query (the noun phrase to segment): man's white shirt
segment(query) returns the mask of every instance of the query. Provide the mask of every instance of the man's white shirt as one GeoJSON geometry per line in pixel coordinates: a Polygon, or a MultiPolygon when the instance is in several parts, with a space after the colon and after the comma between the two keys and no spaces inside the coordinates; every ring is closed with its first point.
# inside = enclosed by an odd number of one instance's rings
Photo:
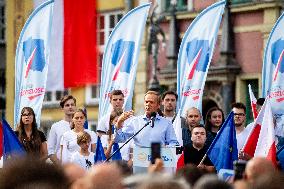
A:
{"type": "Polygon", "coordinates": [[[61,139],[64,133],[71,130],[70,123],[64,120],[62,120],[57,122],[52,125],[50,130],[47,145],[48,143],[48,155],[56,154],[56,155],[59,160],[60,156],[60,145],[61,139]]]}

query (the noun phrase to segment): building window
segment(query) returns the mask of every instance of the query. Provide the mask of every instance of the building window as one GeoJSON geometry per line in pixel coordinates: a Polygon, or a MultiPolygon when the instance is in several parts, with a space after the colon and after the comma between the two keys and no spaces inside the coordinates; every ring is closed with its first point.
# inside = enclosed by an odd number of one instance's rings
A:
{"type": "Polygon", "coordinates": [[[232,5],[233,4],[237,4],[248,3],[255,1],[256,0],[231,0],[232,5]]]}
{"type": "Polygon", "coordinates": [[[65,90],[63,91],[48,91],[45,93],[44,100],[44,104],[58,104],[63,96],[69,94],[69,90],[65,90]]]}
{"type": "Polygon", "coordinates": [[[97,126],[97,122],[95,121],[88,121],[88,129],[96,132],[97,126]]]}
{"type": "Polygon", "coordinates": [[[100,89],[100,85],[90,85],[92,86],[88,86],[86,89],[86,104],[92,104],[96,105],[99,104],[99,97],[100,89]]]}
{"type": "MultiPolygon", "coordinates": [[[[123,16],[123,15],[122,11],[116,11],[114,12],[100,13],[98,19],[97,24],[98,22],[98,37],[99,51],[98,59],[99,61],[98,74],[98,78],[100,78],[100,76],[102,69],[102,63],[104,48],[111,33],[114,28],[119,21],[123,16]]],[[[88,86],[86,89],[86,104],[95,104],[95,105],[99,103],[99,96],[100,88],[99,90],[100,85],[91,85],[93,86],[88,86]]]]}
{"type": "MultiPolygon", "coordinates": [[[[179,11],[187,11],[188,9],[188,0],[175,0],[176,2],[176,10],[179,11]]],[[[168,13],[171,9],[171,2],[174,0],[166,0],[164,5],[166,13],[167,11],[168,13]]]]}
{"type": "Polygon", "coordinates": [[[4,44],[5,42],[5,0],[0,0],[0,44],[4,44]]]}
{"type": "Polygon", "coordinates": [[[99,14],[98,20],[97,24],[98,22],[98,43],[100,46],[104,46],[106,43],[108,39],[108,38],[116,24],[117,24],[122,17],[123,15],[121,11],[117,11],[115,12],[105,13],[99,14]]]}

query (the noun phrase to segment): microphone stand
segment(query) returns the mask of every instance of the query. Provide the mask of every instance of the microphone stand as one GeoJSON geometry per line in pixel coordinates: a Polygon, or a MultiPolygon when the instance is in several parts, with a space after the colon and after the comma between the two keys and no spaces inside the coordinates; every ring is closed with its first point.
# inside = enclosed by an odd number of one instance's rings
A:
{"type": "Polygon", "coordinates": [[[151,120],[149,121],[139,130],[132,136],[127,140],[126,141],[124,144],[111,154],[111,156],[104,161],[104,163],[109,161],[116,153],[119,153],[117,152],[121,150],[119,149],[122,149],[126,144],[130,142],[130,140],[131,140],[138,134],[147,126],[152,122],[151,120]]]}

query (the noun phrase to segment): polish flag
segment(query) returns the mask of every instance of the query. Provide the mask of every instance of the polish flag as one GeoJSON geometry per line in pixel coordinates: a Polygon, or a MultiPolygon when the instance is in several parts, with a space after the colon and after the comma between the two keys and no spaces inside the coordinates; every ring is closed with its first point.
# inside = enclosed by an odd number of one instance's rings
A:
{"type": "Polygon", "coordinates": [[[256,119],[254,127],[251,132],[243,149],[244,152],[253,157],[264,157],[270,160],[274,163],[275,167],[277,165],[276,160],[276,155],[275,134],[273,116],[270,102],[268,98],[266,98],[266,99],[263,106],[260,111],[258,116],[256,119]]]}
{"type": "Polygon", "coordinates": [[[87,84],[98,83],[98,78],[97,62],[98,56],[96,42],[97,33],[96,32],[96,1],[92,0],[86,0],[82,3],[80,3],[76,0],[54,0],[54,8],[52,26],[51,39],[50,60],[48,70],[47,83],[46,87],[48,91],[62,90],[65,88],[83,86],[87,84]]]}
{"type": "Polygon", "coordinates": [[[257,106],[256,108],[257,104],[257,99],[256,99],[254,94],[251,88],[251,87],[250,83],[248,86],[249,90],[249,94],[251,103],[251,107],[254,119],[254,120],[256,119],[258,114],[257,111],[257,106]]]}

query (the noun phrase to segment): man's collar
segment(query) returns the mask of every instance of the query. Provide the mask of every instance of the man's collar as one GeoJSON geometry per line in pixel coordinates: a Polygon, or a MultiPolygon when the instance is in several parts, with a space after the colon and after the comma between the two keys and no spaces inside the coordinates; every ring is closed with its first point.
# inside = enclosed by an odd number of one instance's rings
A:
{"type": "MultiPolygon", "coordinates": [[[[147,117],[145,113],[142,117],[144,120],[148,120],[151,119],[147,117]]],[[[157,113],[155,118],[158,120],[160,120],[162,117],[157,113]]]]}

